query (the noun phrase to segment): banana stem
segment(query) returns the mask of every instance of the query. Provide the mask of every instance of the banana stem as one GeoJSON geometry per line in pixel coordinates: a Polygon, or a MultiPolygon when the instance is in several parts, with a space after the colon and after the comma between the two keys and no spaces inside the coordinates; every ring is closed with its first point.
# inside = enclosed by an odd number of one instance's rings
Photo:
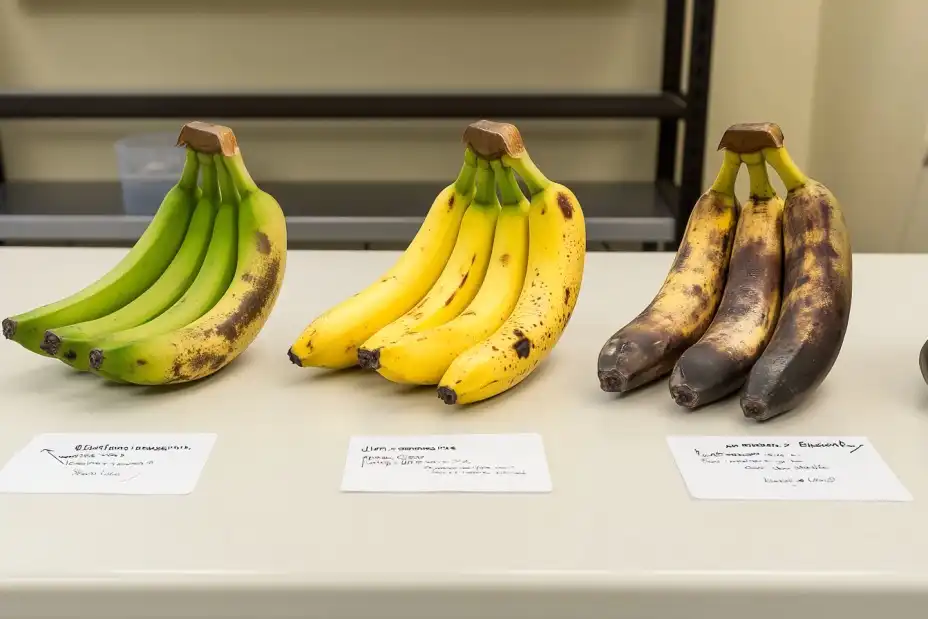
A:
{"type": "Polygon", "coordinates": [[[764,200],[768,200],[776,196],[776,191],[772,186],[767,171],[767,166],[762,154],[758,152],[741,155],[741,160],[746,164],[748,171],[750,183],[750,195],[752,199],[764,200]]]}
{"type": "Polygon", "coordinates": [[[223,163],[242,199],[249,194],[259,191],[260,190],[248,171],[243,161],[241,152],[237,152],[233,155],[223,157],[223,163]]]}
{"type": "Polygon", "coordinates": [[[219,194],[219,189],[216,166],[212,156],[200,153],[198,153],[198,159],[201,166],[201,184],[203,197],[211,201],[215,200],[219,194]]]}
{"type": "Polygon", "coordinates": [[[763,150],[763,155],[767,162],[771,165],[786,187],[790,191],[803,187],[809,182],[809,178],[805,175],[793,161],[785,147],[778,148],[768,148],[763,150]]]}
{"type": "Polygon", "coordinates": [[[485,159],[479,159],[478,164],[476,186],[476,192],[474,198],[474,202],[488,205],[497,202],[496,185],[494,181],[494,173],[489,164],[485,159]]]}
{"type": "Polygon", "coordinates": [[[523,151],[518,157],[514,157],[507,155],[503,155],[502,162],[505,166],[512,168],[525,182],[532,197],[542,192],[553,183],[545,176],[534,163],[531,159],[527,151],[523,151]]]}
{"type": "Polygon", "coordinates": [[[526,200],[513,171],[510,167],[505,166],[498,160],[494,160],[489,163],[494,172],[496,179],[496,183],[502,197],[501,201],[503,205],[519,205],[526,200]]]}
{"type": "Polygon", "coordinates": [[[218,178],[218,182],[220,193],[220,199],[222,204],[238,204],[239,200],[238,193],[225,166],[221,155],[214,155],[215,162],[214,169],[218,178]]]}
{"type": "Polygon", "coordinates": [[[724,153],[724,158],[716,179],[712,185],[711,190],[731,196],[734,196],[735,190],[735,183],[742,163],[740,154],[725,150],[724,153]]]}
{"type": "Polygon", "coordinates": [[[455,191],[462,195],[468,195],[474,186],[477,169],[477,158],[475,152],[468,146],[465,151],[464,162],[457,178],[454,183],[455,191]]]}
{"type": "Polygon", "coordinates": [[[199,172],[199,163],[197,153],[192,149],[188,147],[186,150],[186,156],[184,165],[178,185],[189,190],[196,188],[199,172]]]}

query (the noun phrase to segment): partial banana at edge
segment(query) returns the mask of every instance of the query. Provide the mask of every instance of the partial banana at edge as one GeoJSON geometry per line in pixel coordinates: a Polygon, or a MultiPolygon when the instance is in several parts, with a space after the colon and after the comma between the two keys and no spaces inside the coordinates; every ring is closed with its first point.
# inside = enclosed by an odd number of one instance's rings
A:
{"type": "Polygon", "coordinates": [[[822,383],[833,367],[843,343],[849,321],[852,295],[852,249],[842,210],[833,193],[821,183],[807,177],[792,160],[783,144],[783,132],[773,122],[755,126],[768,135],[768,143],[762,151],[764,158],[776,172],[787,188],[783,219],[784,266],[783,299],[779,318],[771,340],[749,374],[740,401],[744,416],[759,421],[765,421],[791,410],[800,404],[822,383]]]}
{"type": "Polygon", "coordinates": [[[524,180],[531,194],[528,218],[529,240],[526,273],[519,297],[512,312],[492,335],[467,349],[451,363],[439,382],[438,395],[446,404],[466,404],[484,400],[504,392],[523,381],[547,358],[562,335],[572,315],[580,291],[586,256],[586,233],[584,216],[578,200],[569,188],[547,178],[531,160],[517,128],[511,124],[480,121],[469,126],[463,138],[481,155],[491,159],[500,159],[503,165],[512,169],[524,180]]]}
{"type": "Polygon", "coordinates": [[[740,154],[725,150],[723,161],[715,182],[697,201],[689,218],[687,227],[673,263],[660,289],[649,305],[635,318],[610,337],[601,349],[598,360],[598,376],[602,391],[623,393],[652,382],[670,373],[682,353],[703,336],[713,319],[723,294],[740,206],[735,195],[735,183],[741,164],[740,154]]]}
{"type": "Polygon", "coordinates": [[[464,154],[464,162],[456,180],[445,188],[437,195],[416,235],[396,263],[375,282],[351,297],[330,308],[317,317],[307,326],[288,350],[288,357],[296,366],[342,369],[358,365],[358,347],[380,330],[407,312],[421,300],[438,279],[450,257],[456,242],[461,221],[474,196],[477,165],[475,153],[468,147],[464,154]]]}
{"type": "Polygon", "coordinates": [[[695,408],[717,401],[741,388],[754,364],[769,342],[779,317],[783,260],[782,231],[783,201],[770,184],[765,161],[760,151],[762,143],[743,139],[743,132],[736,126],[724,134],[719,147],[741,154],[741,160],[746,164],[750,180],[750,197],[741,210],[730,261],[728,278],[718,310],[709,328],[698,342],[684,352],[676,364],[669,381],[670,392],[677,404],[689,408],[695,408]]]}

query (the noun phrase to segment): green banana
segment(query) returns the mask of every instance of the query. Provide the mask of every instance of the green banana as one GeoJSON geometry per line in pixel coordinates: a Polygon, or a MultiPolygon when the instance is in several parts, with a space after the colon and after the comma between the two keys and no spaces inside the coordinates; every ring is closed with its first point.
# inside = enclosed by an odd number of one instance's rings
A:
{"type": "Polygon", "coordinates": [[[146,385],[189,382],[209,376],[230,363],[250,345],[266,322],[278,298],[285,270],[287,242],[286,220],[278,202],[269,194],[260,189],[248,172],[230,128],[202,123],[199,132],[216,134],[222,144],[227,144],[230,152],[221,158],[239,193],[236,270],[229,286],[215,305],[199,318],[181,328],[143,338],[105,351],[96,348],[90,352],[91,367],[124,382],[146,385]]]}
{"type": "Polygon", "coordinates": [[[107,274],[83,289],[60,300],[2,320],[2,333],[5,338],[16,342],[36,354],[46,355],[41,346],[46,330],[95,319],[120,309],[146,290],[161,276],[176,254],[185,236],[195,206],[200,196],[197,180],[199,164],[196,153],[188,148],[181,179],[166,195],[151,222],[134,246],[107,274]]]}
{"type": "Polygon", "coordinates": [[[202,195],[195,209],[185,237],[174,259],[158,280],[137,298],[113,313],[91,320],[46,331],[41,349],[52,356],[56,356],[76,369],[86,371],[90,369],[89,354],[95,340],[108,334],[141,325],[156,317],[170,307],[185,293],[200,270],[209,244],[218,207],[219,189],[215,163],[210,155],[198,154],[202,176],[202,195]]]}
{"type": "MultiPolygon", "coordinates": [[[[115,357],[115,351],[136,341],[140,341],[184,327],[198,319],[214,307],[230,285],[236,268],[237,250],[237,215],[238,195],[221,161],[216,167],[221,191],[221,203],[215,222],[209,247],[201,268],[192,284],[178,301],[163,313],[152,320],[136,327],[117,332],[91,342],[91,348],[101,356],[115,357]]],[[[119,380],[116,376],[91,367],[91,371],[112,380],[119,380]]]]}

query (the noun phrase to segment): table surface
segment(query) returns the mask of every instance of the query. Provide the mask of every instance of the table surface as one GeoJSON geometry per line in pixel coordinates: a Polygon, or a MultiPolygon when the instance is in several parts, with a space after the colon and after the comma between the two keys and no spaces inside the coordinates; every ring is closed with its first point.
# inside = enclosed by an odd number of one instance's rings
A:
{"type": "MultiPolygon", "coordinates": [[[[291,252],[283,291],[272,317],[252,347],[231,366],[206,381],[168,389],[117,387],[0,341],[0,461],[4,461],[40,432],[217,432],[219,437],[194,494],[181,496],[0,495],[0,617],[374,617],[682,618],[793,617],[922,616],[928,592],[928,390],[917,368],[918,351],[927,336],[928,288],[924,284],[928,255],[857,255],[850,331],[833,371],[806,407],[764,425],[744,420],[735,399],[689,414],[672,403],[664,381],[620,399],[600,391],[594,366],[602,342],[647,304],[673,260],[668,253],[590,253],[578,305],[564,336],[548,360],[523,384],[502,397],[465,409],[446,407],[430,388],[408,389],[359,371],[329,373],[292,366],[284,352],[312,317],[377,277],[399,254],[392,252],[291,252]],[[794,434],[867,435],[916,499],[909,503],[770,502],[698,501],[689,496],[665,442],[669,434],[726,435],[794,434]],[[542,495],[346,494],[338,491],[349,437],[359,434],[509,433],[537,432],[543,435],[555,491],[542,495]]],[[[0,315],[6,316],[55,299],[110,268],[124,249],[0,248],[0,315]]]]}

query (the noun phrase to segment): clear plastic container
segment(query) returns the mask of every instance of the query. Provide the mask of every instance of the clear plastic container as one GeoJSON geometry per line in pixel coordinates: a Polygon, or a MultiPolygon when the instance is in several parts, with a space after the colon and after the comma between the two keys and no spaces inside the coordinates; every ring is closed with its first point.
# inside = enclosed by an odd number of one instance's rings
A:
{"type": "Polygon", "coordinates": [[[132,215],[154,215],[166,194],[178,181],[182,172],[185,160],[185,149],[176,147],[177,133],[148,133],[128,136],[116,142],[115,147],[117,158],[125,212],[132,215]]]}

